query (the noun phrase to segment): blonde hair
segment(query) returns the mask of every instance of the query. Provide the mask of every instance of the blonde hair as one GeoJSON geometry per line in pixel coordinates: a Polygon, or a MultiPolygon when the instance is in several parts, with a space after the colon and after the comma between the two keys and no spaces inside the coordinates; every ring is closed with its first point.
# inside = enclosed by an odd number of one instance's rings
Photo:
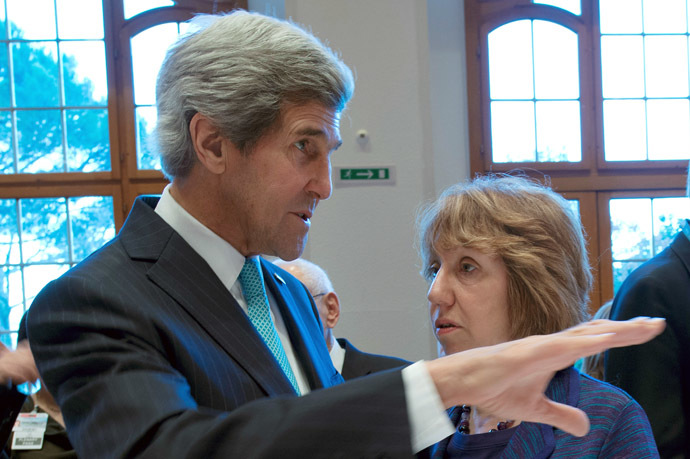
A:
{"type": "Polygon", "coordinates": [[[423,265],[422,274],[430,282],[430,267],[435,261],[437,250],[449,250],[461,246],[478,250],[486,254],[499,256],[506,266],[509,279],[508,287],[509,311],[512,339],[538,334],[554,333],[587,320],[587,304],[592,282],[583,229],[578,217],[564,198],[547,187],[525,177],[492,174],[450,187],[434,202],[421,210],[417,222],[419,251],[423,265]]]}

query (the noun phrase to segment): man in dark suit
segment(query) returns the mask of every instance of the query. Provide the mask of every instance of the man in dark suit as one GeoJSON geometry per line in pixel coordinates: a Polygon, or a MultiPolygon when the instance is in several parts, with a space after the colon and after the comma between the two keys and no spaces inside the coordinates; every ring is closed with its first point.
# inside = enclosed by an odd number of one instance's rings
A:
{"type": "Polygon", "coordinates": [[[690,261],[690,222],[686,220],[681,230],[667,248],[639,267],[628,276],[616,294],[611,312],[611,319],[623,320],[642,315],[654,315],[666,317],[668,326],[661,335],[644,345],[612,350],[605,354],[604,378],[627,392],[640,403],[647,414],[662,458],[690,458],[690,352],[690,261]]]}
{"type": "Polygon", "coordinates": [[[340,318],[341,309],[339,297],[333,287],[332,282],[326,272],[319,266],[305,259],[300,258],[290,261],[277,260],[275,264],[293,275],[305,285],[314,299],[319,315],[326,345],[336,370],[347,380],[371,374],[380,371],[407,366],[412,362],[400,358],[369,353],[361,351],[344,338],[334,338],[333,330],[340,318]]]}
{"type": "Polygon", "coordinates": [[[352,73],[338,57],[307,32],[290,23],[240,11],[228,15],[197,18],[198,29],[169,50],[157,80],[158,138],[163,169],[172,182],[159,198],[138,198],[117,237],[39,292],[28,314],[28,337],[42,378],[62,409],[69,437],[79,457],[392,457],[405,457],[453,432],[443,408],[463,402],[485,407],[498,415],[549,423],[576,434],[588,428],[583,413],[545,400],[543,391],[554,372],[581,356],[611,347],[646,341],[663,329],[663,322],[643,319],[625,323],[589,324],[567,332],[523,340],[412,365],[400,371],[384,372],[343,384],[328,355],[311,295],[295,278],[260,257],[260,253],[290,260],[301,256],[316,205],[331,194],[330,155],[340,144],[339,117],[353,91],[352,73]]]}

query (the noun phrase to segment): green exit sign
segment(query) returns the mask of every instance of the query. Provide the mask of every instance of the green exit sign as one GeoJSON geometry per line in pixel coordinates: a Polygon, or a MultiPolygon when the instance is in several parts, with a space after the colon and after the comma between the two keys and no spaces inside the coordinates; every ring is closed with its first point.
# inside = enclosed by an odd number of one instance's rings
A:
{"type": "Polygon", "coordinates": [[[395,166],[371,166],[369,167],[335,167],[334,182],[336,186],[370,185],[385,184],[395,184],[395,166]]]}
{"type": "Polygon", "coordinates": [[[340,171],[340,180],[386,180],[390,179],[390,168],[342,168],[340,171]]]}

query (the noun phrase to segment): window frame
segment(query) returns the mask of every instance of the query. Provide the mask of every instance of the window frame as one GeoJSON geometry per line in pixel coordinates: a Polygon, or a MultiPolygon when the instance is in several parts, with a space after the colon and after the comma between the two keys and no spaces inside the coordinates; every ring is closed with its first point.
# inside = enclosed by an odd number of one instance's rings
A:
{"type": "MultiPolygon", "coordinates": [[[[111,171],[89,172],[71,172],[6,174],[0,175],[0,199],[48,198],[94,196],[109,196],[113,198],[113,217],[116,233],[120,230],[137,196],[144,194],[159,194],[168,183],[162,172],[155,170],[137,170],[136,138],[130,38],[145,29],[163,23],[187,21],[198,13],[218,13],[240,8],[247,9],[248,0],[178,0],[174,6],[155,8],[125,20],[123,0],[102,0],[107,84],[108,92],[107,104],[111,167],[111,171]]],[[[16,330],[0,329],[0,335],[13,334],[16,330]]]]}

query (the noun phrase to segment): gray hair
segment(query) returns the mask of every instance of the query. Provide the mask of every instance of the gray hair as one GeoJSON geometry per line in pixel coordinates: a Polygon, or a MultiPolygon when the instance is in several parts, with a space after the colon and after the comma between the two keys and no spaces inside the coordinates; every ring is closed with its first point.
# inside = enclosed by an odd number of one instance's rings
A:
{"type": "Polygon", "coordinates": [[[291,261],[277,260],[274,263],[278,266],[292,273],[291,269],[297,270],[300,275],[296,276],[308,288],[312,295],[327,293],[334,291],[332,284],[326,272],[319,266],[305,259],[299,258],[291,261]]]}
{"type": "Polygon", "coordinates": [[[158,120],[156,135],[164,172],[169,179],[187,176],[197,160],[189,131],[189,123],[196,113],[204,114],[243,154],[249,154],[257,142],[279,119],[281,109],[287,104],[319,103],[340,113],[352,96],[354,89],[353,73],[338,56],[311,34],[293,23],[245,11],[236,11],[229,14],[215,16],[201,15],[194,19],[192,25],[199,25],[199,30],[184,36],[169,49],[158,76],[156,92],[157,98],[158,120]]]}

